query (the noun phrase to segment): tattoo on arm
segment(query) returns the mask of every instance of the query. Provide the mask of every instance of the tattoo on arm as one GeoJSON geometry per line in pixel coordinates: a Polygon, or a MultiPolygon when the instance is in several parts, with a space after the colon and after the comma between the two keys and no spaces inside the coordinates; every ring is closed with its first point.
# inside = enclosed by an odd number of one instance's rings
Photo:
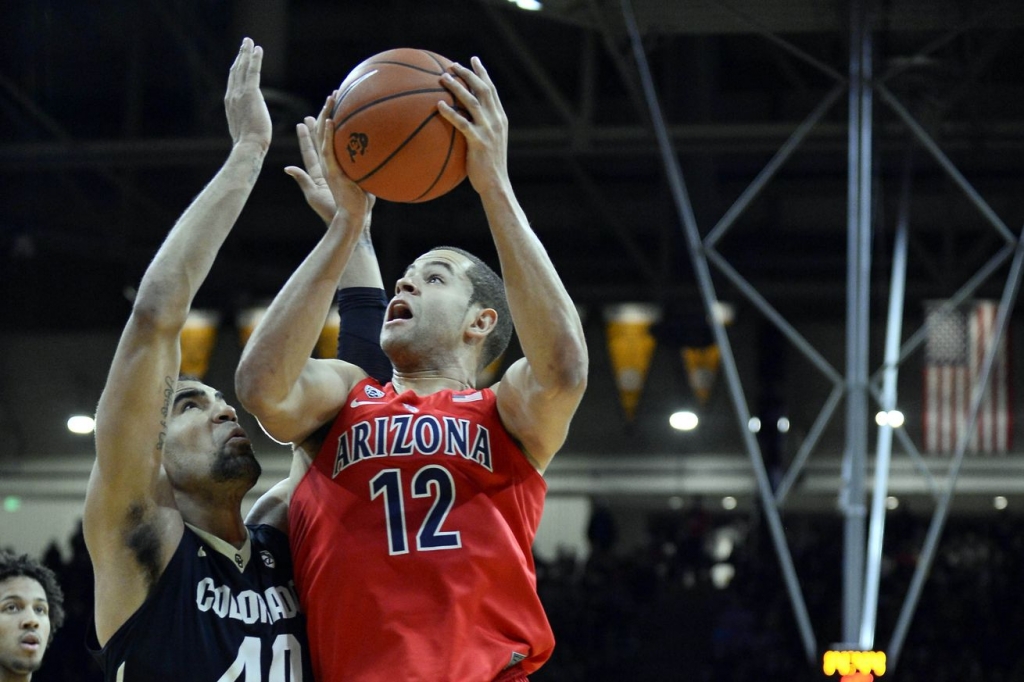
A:
{"type": "Polygon", "coordinates": [[[161,408],[161,430],[158,435],[158,439],[156,445],[157,449],[161,451],[163,450],[166,437],[167,421],[174,392],[176,381],[170,376],[164,377],[164,402],[161,408]]]}

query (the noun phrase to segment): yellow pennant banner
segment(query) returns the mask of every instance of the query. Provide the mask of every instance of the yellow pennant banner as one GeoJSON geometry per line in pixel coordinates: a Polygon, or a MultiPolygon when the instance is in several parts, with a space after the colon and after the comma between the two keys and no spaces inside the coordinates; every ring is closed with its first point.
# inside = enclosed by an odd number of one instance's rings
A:
{"type": "Polygon", "coordinates": [[[720,348],[715,344],[702,347],[685,347],[680,350],[691,389],[701,405],[706,404],[717,376],[721,359],[720,348]]]}
{"type": "Polygon", "coordinates": [[[219,314],[214,311],[195,309],[190,311],[180,335],[181,363],[180,372],[201,379],[205,376],[209,368],[209,363],[216,340],[219,321],[219,314]]]}
{"type": "Polygon", "coordinates": [[[486,366],[483,370],[479,372],[476,381],[476,388],[482,388],[490,386],[498,379],[498,374],[503,365],[505,353],[502,354],[486,366]]]}
{"type": "Polygon", "coordinates": [[[651,333],[651,326],[659,319],[660,311],[656,305],[650,304],[629,303],[610,306],[605,310],[606,334],[610,357],[621,404],[628,421],[633,421],[657,341],[651,333]]]}
{"type": "Polygon", "coordinates": [[[246,308],[239,312],[236,318],[236,323],[238,331],[240,348],[244,348],[255,328],[266,312],[268,306],[264,303],[246,308]]]}
{"type": "Polygon", "coordinates": [[[333,359],[337,357],[338,339],[340,328],[340,316],[337,310],[333,306],[326,319],[315,347],[315,351],[316,357],[320,358],[333,359]]]}

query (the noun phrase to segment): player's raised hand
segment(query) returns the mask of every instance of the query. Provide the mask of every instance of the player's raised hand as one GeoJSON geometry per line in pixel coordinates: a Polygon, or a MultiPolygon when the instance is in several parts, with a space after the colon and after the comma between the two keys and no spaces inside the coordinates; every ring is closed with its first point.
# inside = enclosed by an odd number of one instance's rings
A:
{"type": "MultiPolygon", "coordinates": [[[[324,117],[320,137],[320,147],[319,154],[324,178],[330,190],[337,208],[335,214],[344,213],[347,219],[358,220],[361,228],[366,226],[376,198],[365,191],[345,174],[337,160],[334,143],[335,123],[330,117],[324,117]]],[[[324,110],[333,112],[336,93],[332,93],[327,99],[324,110]]],[[[318,119],[317,126],[321,125],[318,119]]]]}
{"type": "Polygon", "coordinates": [[[451,91],[468,114],[468,116],[441,101],[438,105],[440,114],[465,136],[467,143],[467,174],[475,190],[480,194],[492,187],[508,182],[507,168],[508,120],[495,87],[478,56],[471,60],[472,70],[456,62],[442,78],[443,85],[451,91]]]}
{"type": "Polygon", "coordinates": [[[269,147],[272,136],[272,125],[271,118],[260,87],[260,80],[263,50],[248,37],[243,39],[239,52],[229,72],[225,103],[229,132],[235,145],[245,142],[258,144],[265,150],[269,147]]]}
{"type": "Polygon", "coordinates": [[[329,224],[336,212],[337,206],[333,195],[324,175],[318,147],[314,141],[319,121],[308,115],[304,121],[295,127],[304,168],[296,166],[288,166],[284,169],[286,173],[295,179],[304,195],[306,202],[325,223],[329,224]]]}

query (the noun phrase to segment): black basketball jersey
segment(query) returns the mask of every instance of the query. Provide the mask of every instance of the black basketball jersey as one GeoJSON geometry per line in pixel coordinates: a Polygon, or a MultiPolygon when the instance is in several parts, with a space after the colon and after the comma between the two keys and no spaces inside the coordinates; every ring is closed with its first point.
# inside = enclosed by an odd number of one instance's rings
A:
{"type": "Polygon", "coordinates": [[[249,526],[250,541],[241,551],[220,540],[186,526],[178,549],[147,599],[99,651],[93,622],[89,636],[89,649],[104,671],[106,682],[312,682],[304,618],[300,610],[293,583],[292,564],[286,535],[268,525],[249,526]]]}

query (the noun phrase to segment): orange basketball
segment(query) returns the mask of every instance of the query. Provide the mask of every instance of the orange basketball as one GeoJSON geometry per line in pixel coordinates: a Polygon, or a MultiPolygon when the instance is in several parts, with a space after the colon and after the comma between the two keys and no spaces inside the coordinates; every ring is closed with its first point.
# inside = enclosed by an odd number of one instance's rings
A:
{"type": "Polygon", "coordinates": [[[344,172],[366,191],[384,200],[409,203],[423,202],[439,197],[456,187],[466,176],[466,140],[437,110],[437,101],[442,100],[456,108],[455,97],[441,84],[440,78],[452,62],[441,55],[422,49],[399,48],[382,52],[360,63],[346,77],[339,87],[339,95],[332,116],[336,124],[334,143],[337,158],[344,172]]]}

